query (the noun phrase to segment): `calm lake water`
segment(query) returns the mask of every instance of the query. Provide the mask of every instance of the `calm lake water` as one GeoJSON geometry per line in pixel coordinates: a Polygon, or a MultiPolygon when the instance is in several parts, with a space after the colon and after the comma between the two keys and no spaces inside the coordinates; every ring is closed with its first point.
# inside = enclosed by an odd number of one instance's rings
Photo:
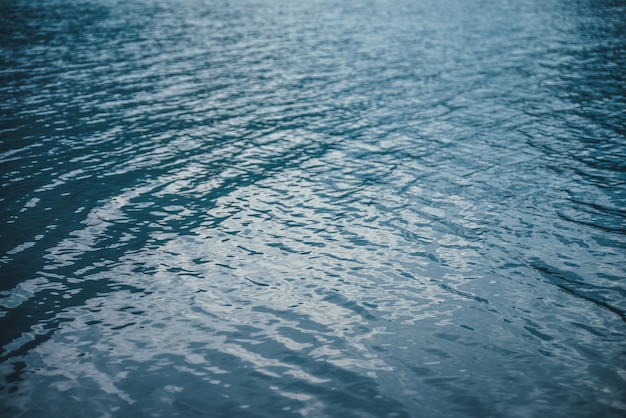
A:
{"type": "Polygon", "coordinates": [[[617,0],[400,0],[396,1],[282,0],[0,0],[0,417],[624,417],[626,409],[626,2],[617,0]]]}

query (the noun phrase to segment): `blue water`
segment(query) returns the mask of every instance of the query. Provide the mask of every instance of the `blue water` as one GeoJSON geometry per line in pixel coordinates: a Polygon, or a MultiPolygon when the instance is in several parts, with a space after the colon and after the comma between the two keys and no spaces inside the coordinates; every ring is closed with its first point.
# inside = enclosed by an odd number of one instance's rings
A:
{"type": "Polygon", "coordinates": [[[0,0],[0,416],[17,417],[622,417],[626,412],[626,3],[618,0],[400,0],[396,1],[280,0],[0,0]]]}

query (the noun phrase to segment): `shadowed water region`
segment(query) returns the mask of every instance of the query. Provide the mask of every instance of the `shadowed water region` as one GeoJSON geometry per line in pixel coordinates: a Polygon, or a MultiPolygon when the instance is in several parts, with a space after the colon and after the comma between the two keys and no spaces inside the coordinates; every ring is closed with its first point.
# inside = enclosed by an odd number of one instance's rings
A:
{"type": "Polygon", "coordinates": [[[622,417],[626,409],[626,3],[616,0],[400,0],[396,1],[280,0],[0,0],[0,417],[622,417]]]}

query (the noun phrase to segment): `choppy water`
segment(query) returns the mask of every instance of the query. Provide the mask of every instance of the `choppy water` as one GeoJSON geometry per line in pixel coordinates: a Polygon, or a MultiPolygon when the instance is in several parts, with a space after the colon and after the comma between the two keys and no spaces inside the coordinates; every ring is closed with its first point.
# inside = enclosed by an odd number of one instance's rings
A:
{"type": "Polygon", "coordinates": [[[0,331],[0,415],[32,417],[247,417],[624,416],[626,409],[626,4],[617,0],[558,0],[238,1],[208,0],[40,1],[0,1],[0,331]]]}

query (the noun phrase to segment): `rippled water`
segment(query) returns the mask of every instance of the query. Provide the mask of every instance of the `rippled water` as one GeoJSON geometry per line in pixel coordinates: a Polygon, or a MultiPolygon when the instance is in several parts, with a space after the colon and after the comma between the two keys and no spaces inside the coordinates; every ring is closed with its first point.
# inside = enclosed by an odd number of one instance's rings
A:
{"type": "Polygon", "coordinates": [[[0,372],[0,415],[32,417],[196,417],[433,417],[437,416],[518,417],[624,416],[626,410],[626,7],[623,1],[403,0],[393,1],[59,0],[43,1],[1,0],[0,5],[0,372]]]}

